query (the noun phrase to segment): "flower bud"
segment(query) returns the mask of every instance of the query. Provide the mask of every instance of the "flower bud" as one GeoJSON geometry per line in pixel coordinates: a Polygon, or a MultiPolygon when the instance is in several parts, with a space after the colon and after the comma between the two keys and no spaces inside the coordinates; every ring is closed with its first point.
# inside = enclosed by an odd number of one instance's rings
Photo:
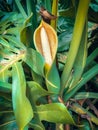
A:
{"type": "Polygon", "coordinates": [[[48,24],[43,21],[42,21],[38,28],[35,30],[34,35],[34,41],[35,47],[40,54],[44,57],[45,61],[45,65],[46,69],[49,69],[51,66],[55,58],[56,53],[57,49],[58,42],[56,33],[54,29],[48,24]]]}

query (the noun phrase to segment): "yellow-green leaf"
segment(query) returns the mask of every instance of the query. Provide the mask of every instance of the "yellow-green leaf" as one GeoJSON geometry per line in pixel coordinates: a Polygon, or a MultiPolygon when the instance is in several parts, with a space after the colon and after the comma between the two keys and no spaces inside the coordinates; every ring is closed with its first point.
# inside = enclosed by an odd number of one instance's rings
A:
{"type": "Polygon", "coordinates": [[[15,115],[16,121],[19,128],[19,130],[23,130],[25,126],[29,123],[33,116],[33,113],[31,105],[27,97],[26,96],[26,83],[24,75],[23,69],[20,63],[15,63],[13,67],[12,84],[12,98],[13,108],[15,115]]]}

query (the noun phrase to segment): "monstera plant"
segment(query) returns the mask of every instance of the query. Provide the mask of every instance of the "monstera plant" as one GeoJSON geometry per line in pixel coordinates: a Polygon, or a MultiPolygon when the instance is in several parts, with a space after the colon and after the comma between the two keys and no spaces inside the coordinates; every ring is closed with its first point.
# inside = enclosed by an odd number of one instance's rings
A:
{"type": "Polygon", "coordinates": [[[98,1],[82,0],[69,0],[65,1],[61,0],[24,0],[15,0],[13,1],[9,0],[7,1],[1,1],[0,6],[1,11],[0,12],[0,129],[5,130],[46,130],[69,130],[74,129],[79,130],[94,129],[98,124],[98,111],[96,106],[98,102],[98,96],[97,89],[89,89],[91,79],[93,78],[92,84],[98,86],[95,80],[97,78],[98,70],[98,66],[96,58],[98,54],[98,50],[97,46],[91,51],[93,41],[95,41],[97,37],[97,27],[98,20],[96,16],[98,13],[98,1]],[[96,29],[96,33],[92,34],[92,28],[96,29]]]}

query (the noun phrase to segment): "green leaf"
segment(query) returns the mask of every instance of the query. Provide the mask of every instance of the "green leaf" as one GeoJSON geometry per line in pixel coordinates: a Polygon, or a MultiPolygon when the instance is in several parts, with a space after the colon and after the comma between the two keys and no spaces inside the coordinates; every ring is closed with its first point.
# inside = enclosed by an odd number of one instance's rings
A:
{"type": "Polygon", "coordinates": [[[66,9],[60,10],[59,11],[59,16],[67,17],[74,18],[75,16],[75,7],[71,7],[66,9]]]}
{"type": "Polygon", "coordinates": [[[96,0],[96,2],[95,3],[91,2],[90,5],[91,8],[96,12],[98,12],[98,1],[96,0]]]}
{"type": "Polygon", "coordinates": [[[81,121],[81,124],[84,126],[82,127],[77,128],[80,130],[91,130],[91,128],[90,123],[86,120],[83,119],[83,121],[81,121]]]}
{"type": "Polygon", "coordinates": [[[58,51],[64,51],[69,49],[70,41],[71,43],[72,33],[72,27],[68,27],[70,28],[66,27],[69,28],[65,30],[67,31],[62,32],[58,37],[58,41],[59,39],[58,44],[59,42],[58,47],[58,51]]]}
{"type": "Polygon", "coordinates": [[[91,79],[96,75],[98,74],[98,65],[95,65],[95,66],[90,69],[90,70],[83,74],[83,75],[80,81],[76,86],[76,87],[73,88],[70,92],[66,93],[65,97],[64,98],[65,101],[67,101],[67,98],[68,100],[71,94],[71,97],[74,96],[74,95],[82,86],[86,84],[86,82],[87,82],[91,79]]]}
{"type": "Polygon", "coordinates": [[[94,92],[79,92],[73,97],[76,99],[84,99],[91,98],[98,99],[98,93],[94,92]]]}
{"type": "Polygon", "coordinates": [[[9,55],[5,55],[4,59],[3,57],[0,63],[0,76],[2,73],[3,72],[7,69],[9,68],[15,63],[20,60],[24,58],[25,56],[26,51],[24,50],[20,50],[17,55],[14,53],[10,52],[9,55]],[[6,60],[6,58],[7,58],[7,59],[6,60]]]}
{"type": "Polygon", "coordinates": [[[26,83],[24,74],[23,69],[20,63],[16,63],[16,65],[15,63],[13,67],[12,82],[12,98],[13,108],[15,115],[16,121],[19,128],[20,129],[22,130],[30,121],[33,117],[33,111],[30,103],[27,97],[26,96],[26,83]]]}
{"type": "Polygon", "coordinates": [[[35,114],[35,118],[33,119],[32,120],[29,124],[30,128],[33,128],[35,130],[45,130],[45,129],[42,123],[39,119],[38,114],[35,114]]]}
{"type": "Polygon", "coordinates": [[[90,117],[90,121],[91,121],[97,125],[98,125],[98,118],[86,109],[83,108],[83,107],[76,103],[72,104],[72,105],[71,109],[72,107],[72,111],[73,111],[80,115],[82,114],[86,115],[85,114],[89,116],[90,117]]]}
{"type": "Polygon", "coordinates": [[[33,80],[42,86],[43,86],[44,79],[43,76],[40,75],[31,70],[31,74],[33,78],[33,80]]]}
{"type": "Polygon", "coordinates": [[[27,81],[27,84],[29,88],[29,93],[30,91],[29,96],[31,96],[31,100],[33,100],[35,102],[41,97],[48,95],[50,95],[50,93],[44,89],[37,83],[33,81],[29,81],[28,83],[27,81]]]}
{"type": "Polygon", "coordinates": [[[12,111],[1,111],[0,114],[0,129],[3,130],[9,130],[18,129],[15,119],[14,115],[12,111]]]}
{"type": "MultiPolygon", "coordinates": [[[[4,111],[12,110],[12,107],[11,100],[12,99],[8,100],[8,96],[7,96],[4,98],[3,99],[0,95],[0,112],[6,110],[4,111]]],[[[11,98],[11,94],[10,97],[11,98]]],[[[1,115],[0,117],[1,119],[1,115]]]]}
{"type": "Polygon", "coordinates": [[[66,62],[66,64],[65,64],[63,72],[61,76],[61,88],[62,86],[60,93],[60,95],[62,95],[64,90],[67,86],[66,87],[67,83],[67,82],[70,76],[75,60],[78,53],[78,50],[81,42],[82,34],[83,32],[86,19],[89,5],[90,1],[91,0],[85,0],[87,1],[83,0],[80,0],[79,3],[76,17],[75,24],[73,32],[73,35],[71,44],[70,48],[66,62]],[[84,6],[85,4],[85,8],[84,6]],[[81,21],[80,19],[81,17],[81,21]]]}
{"type": "Polygon", "coordinates": [[[90,65],[94,59],[98,56],[98,48],[96,48],[87,58],[86,66],[90,65]]]}
{"type": "MultiPolygon", "coordinates": [[[[84,69],[86,63],[87,55],[87,23],[85,23],[84,30],[82,35],[80,44],[78,52],[73,66],[73,72],[71,81],[69,86],[67,87],[69,87],[67,91],[70,92],[71,90],[72,89],[77,85],[80,79],[84,69]]],[[[70,96],[71,98],[71,95],[70,96]]]]}
{"type": "MultiPolygon", "coordinates": [[[[32,17],[33,14],[31,12],[31,14],[25,21],[22,29],[20,33],[20,38],[22,43],[24,43],[27,47],[31,47],[30,46],[32,43],[32,38],[33,34],[32,27],[30,21],[32,17]]],[[[29,3],[29,2],[28,1],[28,3],[29,3]]]]}
{"type": "Polygon", "coordinates": [[[29,26],[24,28],[23,28],[20,34],[20,36],[22,43],[24,43],[28,48],[32,42],[32,37],[33,33],[31,27],[29,26]]]}
{"type": "Polygon", "coordinates": [[[7,90],[3,90],[3,92],[1,87],[0,90],[0,97],[2,97],[9,101],[11,101],[11,93],[6,91],[7,90]]]}
{"type": "Polygon", "coordinates": [[[8,38],[8,41],[1,37],[0,38],[0,44],[1,42],[0,51],[0,79],[2,74],[3,76],[6,70],[7,73],[7,69],[9,69],[12,65],[18,61],[23,59],[24,58],[26,53],[26,49],[23,44],[16,39],[14,38],[15,39],[11,38],[10,41],[8,38]]]}
{"type": "Polygon", "coordinates": [[[25,56],[24,60],[32,70],[36,73],[40,75],[44,75],[44,71],[43,73],[44,69],[44,64],[45,66],[44,58],[36,51],[30,48],[28,48],[27,51],[26,58],[25,56]]]}
{"type": "Polygon", "coordinates": [[[60,79],[58,71],[56,67],[55,63],[53,63],[51,68],[50,69],[48,73],[47,71],[46,77],[46,81],[47,87],[49,91],[50,92],[56,94],[58,94],[60,89],[60,79]]]}
{"type": "Polygon", "coordinates": [[[21,3],[19,2],[21,1],[15,0],[15,2],[19,10],[25,19],[27,18],[27,15],[24,9],[23,8],[21,3]]]}
{"type": "Polygon", "coordinates": [[[37,107],[37,112],[39,116],[40,120],[44,120],[49,122],[58,123],[63,123],[75,125],[75,123],[73,119],[67,109],[64,104],[60,103],[50,103],[52,104],[41,105],[37,107]]]}
{"type": "Polygon", "coordinates": [[[0,81],[0,90],[1,88],[1,87],[10,91],[11,91],[12,87],[13,86],[9,83],[0,81]]]}

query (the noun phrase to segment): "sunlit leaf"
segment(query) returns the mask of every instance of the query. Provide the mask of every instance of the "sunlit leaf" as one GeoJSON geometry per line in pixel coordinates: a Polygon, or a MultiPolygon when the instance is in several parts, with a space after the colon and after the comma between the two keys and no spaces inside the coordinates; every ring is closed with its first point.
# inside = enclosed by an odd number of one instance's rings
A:
{"type": "Polygon", "coordinates": [[[27,97],[26,96],[26,83],[24,75],[23,69],[20,63],[16,63],[15,65],[14,63],[13,69],[13,73],[12,80],[13,78],[12,87],[12,96],[13,108],[15,115],[16,121],[19,128],[19,129],[23,129],[30,121],[33,117],[33,113],[31,105],[27,97]]]}
{"type": "Polygon", "coordinates": [[[75,125],[75,123],[73,119],[65,106],[66,105],[64,105],[61,103],[50,103],[52,104],[41,105],[37,107],[37,112],[39,115],[40,120],[45,120],[51,122],[58,123],[62,123],[71,124],[75,125]]]}

